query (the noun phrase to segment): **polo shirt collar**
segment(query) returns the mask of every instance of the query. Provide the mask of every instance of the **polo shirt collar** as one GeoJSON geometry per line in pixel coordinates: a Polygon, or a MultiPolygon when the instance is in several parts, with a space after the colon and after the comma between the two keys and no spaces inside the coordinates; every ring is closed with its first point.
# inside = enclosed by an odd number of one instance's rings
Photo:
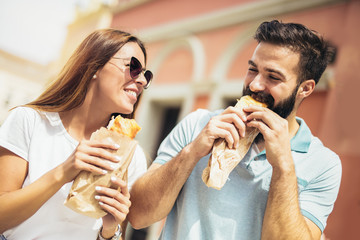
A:
{"type": "MultiPolygon", "coordinates": [[[[308,152],[311,141],[312,134],[309,128],[306,124],[304,120],[298,117],[296,117],[296,121],[298,122],[299,126],[299,128],[296,134],[291,140],[290,142],[292,151],[304,153],[308,152]]],[[[267,151],[263,150],[262,152],[257,155],[265,155],[267,151]]]]}
{"type": "Polygon", "coordinates": [[[300,152],[304,152],[302,153],[308,152],[309,147],[311,142],[311,138],[312,136],[311,132],[309,128],[306,124],[304,120],[298,117],[296,117],[296,119],[300,126],[295,136],[291,139],[290,144],[291,142],[291,150],[293,151],[300,152]]]}

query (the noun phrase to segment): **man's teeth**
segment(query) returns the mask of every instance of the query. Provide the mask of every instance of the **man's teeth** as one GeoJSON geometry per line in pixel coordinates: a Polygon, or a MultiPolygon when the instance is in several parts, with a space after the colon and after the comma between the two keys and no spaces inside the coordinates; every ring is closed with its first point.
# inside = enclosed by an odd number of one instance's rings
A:
{"type": "Polygon", "coordinates": [[[126,92],[136,97],[137,96],[136,92],[129,90],[126,91],[126,92]]]}

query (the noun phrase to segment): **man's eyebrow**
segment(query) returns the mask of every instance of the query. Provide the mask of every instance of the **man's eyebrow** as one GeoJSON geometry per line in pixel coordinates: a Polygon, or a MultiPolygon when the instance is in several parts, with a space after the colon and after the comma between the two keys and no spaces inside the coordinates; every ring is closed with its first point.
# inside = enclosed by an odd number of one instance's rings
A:
{"type": "Polygon", "coordinates": [[[256,65],[251,59],[250,61],[249,59],[248,64],[253,66],[256,67],[256,65]]]}
{"type": "Polygon", "coordinates": [[[281,72],[280,71],[269,68],[264,69],[269,72],[274,73],[280,75],[282,79],[286,79],[285,75],[281,72]]]}
{"type": "MultiPolygon", "coordinates": [[[[286,79],[285,75],[281,72],[277,70],[270,68],[265,68],[266,71],[272,73],[278,74],[278,75],[282,77],[280,78],[286,79]]],[[[255,62],[251,60],[249,60],[248,63],[249,65],[253,65],[252,66],[257,68],[257,66],[255,62]]]]}

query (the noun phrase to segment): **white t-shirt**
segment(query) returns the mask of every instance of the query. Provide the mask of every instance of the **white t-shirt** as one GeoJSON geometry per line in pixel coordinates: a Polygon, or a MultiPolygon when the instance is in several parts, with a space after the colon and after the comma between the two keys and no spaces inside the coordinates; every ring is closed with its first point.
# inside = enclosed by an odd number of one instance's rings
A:
{"type": "MultiPolygon", "coordinates": [[[[73,152],[79,143],[68,134],[62,123],[58,113],[40,112],[31,108],[23,107],[18,107],[12,111],[0,129],[0,146],[6,148],[27,161],[28,161],[28,173],[24,182],[23,187],[27,186],[35,181],[47,172],[65,161],[73,152]]],[[[98,231],[102,224],[101,219],[98,220],[79,214],[68,208],[63,204],[70,190],[72,183],[67,183],[54,195],[31,217],[19,225],[11,229],[4,232],[4,236],[8,239],[25,240],[31,239],[44,240],[63,240],[96,239],[98,231]]],[[[128,187],[130,188],[136,179],[146,171],[147,167],[146,159],[141,147],[138,146],[128,170],[128,187]]]]}

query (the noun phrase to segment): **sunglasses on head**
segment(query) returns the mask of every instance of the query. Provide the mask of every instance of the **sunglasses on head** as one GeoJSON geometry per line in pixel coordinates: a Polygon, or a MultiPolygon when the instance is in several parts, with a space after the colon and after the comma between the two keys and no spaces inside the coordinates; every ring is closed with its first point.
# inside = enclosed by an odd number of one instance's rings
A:
{"type": "MultiPolygon", "coordinates": [[[[152,72],[149,70],[143,69],[143,68],[140,62],[137,58],[133,57],[131,57],[130,62],[130,75],[132,79],[135,79],[143,72],[145,78],[147,82],[145,86],[144,85],[144,89],[146,89],[150,86],[153,76],[152,72]]],[[[123,59],[125,58],[114,57],[112,58],[119,59],[123,59]]]]}

